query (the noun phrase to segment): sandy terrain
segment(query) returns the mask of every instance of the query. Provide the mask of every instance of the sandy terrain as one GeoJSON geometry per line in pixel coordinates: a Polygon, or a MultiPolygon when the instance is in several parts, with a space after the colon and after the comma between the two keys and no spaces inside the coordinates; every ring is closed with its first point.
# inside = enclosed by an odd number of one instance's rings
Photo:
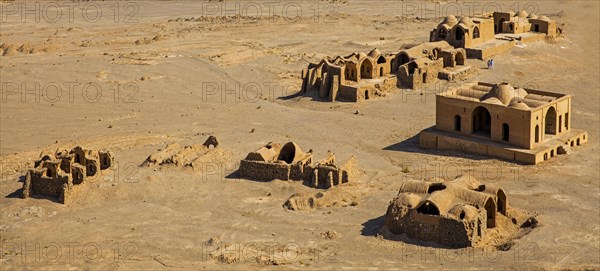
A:
{"type": "MultiPolygon", "coordinates": [[[[416,136],[422,129],[432,126],[435,120],[435,89],[424,93],[397,90],[390,95],[360,103],[328,103],[294,95],[300,88],[300,70],[323,56],[370,50],[376,46],[384,52],[397,52],[402,45],[427,41],[429,32],[446,13],[424,15],[404,14],[401,1],[294,1],[303,12],[299,19],[293,13],[272,16],[263,2],[224,1],[232,5],[254,3],[264,8],[259,17],[219,18],[201,1],[155,1],[119,2],[76,2],[74,15],[52,20],[52,8],[39,20],[13,11],[15,4],[3,2],[0,35],[4,55],[0,57],[1,102],[0,107],[0,241],[0,269],[108,270],[209,269],[346,269],[367,270],[412,269],[496,269],[551,270],[600,268],[599,112],[600,94],[599,2],[591,1],[550,1],[532,2],[538,13],[558,20],[566,35],[553,44],[538,42],[518,47],[495,58],[495,70],[487,70],[483,61],[469,60],[469,64],[483,68],[472,80],[510,83],[574,95],[572,126],[589,132],[590,143],[574,149],[574,153],[533,166],[518,165],[476,155],[420,150],[416,136]],[[378,234],[388,205],[405,179],[432,177],[452,178],[467,173],[506,189],[510,205],[538,214],[539,226],[503,252],[495,249],[446,249],[387,240],[378,234]],[[267,183],[238,179],[235,172],[240,158],[270,141],[294,141],[321,158],[331,149],[341,162],[355,155],[362,172],[356,181],[326,192],[332,204],[312,211],[288,211],[281,206],[294,193],[322,193],[299,182],[276,181],[267,183]],[[92,182],[79,187],[73,203],[67,206],[45,198],[20,199],[23,174],[43,150],[77,146],[112,149],[118,165],[92,182]],[[170,143],[189,145],[204,142],[208,135],[216,135],[230,159],[202,172],[138,167],[148,156],[170,143]],[[98,7],[103,11],[95,22],[89,13],[98,7]]],[[[507,11],[526,2],[503,2],[498,4],[507,11]]],[[[249,8],[232,14],[256,15],[256,9],[249,8]]]]}

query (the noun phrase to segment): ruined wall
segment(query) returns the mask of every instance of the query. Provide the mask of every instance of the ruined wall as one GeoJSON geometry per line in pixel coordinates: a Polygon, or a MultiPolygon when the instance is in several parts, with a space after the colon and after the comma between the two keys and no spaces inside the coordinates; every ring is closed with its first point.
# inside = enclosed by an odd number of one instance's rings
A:
{"type": "Polygon", "coordinates": [[[312,187],[328,189],[348,182],[349,180],[349,176],[347,171],[339,168],[334,165],[319,165],[310,168],[310,183],[312,187]]]}
{"type": "Polygon", "coordinates": [[[416,61],[412,61],[404,65],[399,67],[398,75],[400,84],[403,86],[414,89],[422,88],[427,84],[435,82],[437,80],[439,72],[443,69],[444,63],[444,58],[438,58],[440,59],[430,61],[428,60],[421,60],[418,65],[416,61]]]}
{"type": "Polygon", "coordinates": [[[284,164],[272,163],[256,161],[242,160],[240,163],[239,172],[240,176],[244,178],[265,181],[271,181],[276,179],[285,180],[290,180],[290,167],[288,164],[284,164]]]}
{"type": "Polygon", "coordinates": [[[359,101],[358,93],[358,89],[355,87],[348,86],[344,85],[342,85],[338,92],[338,100],[342,101],[357,102],[359,101]]]}
{"type": "Polygon", "coordinates": [[[408,210],[401,211],[397,210],[399,207],[392,202],[388,208],[388,212],[386,214],[385,225],[393,234],[405,234],[410,237],[418,240],[434,242],[455,248],[472,246],[479,238],[485,234],[486,224],[485,212],[480,212],[478,217],[469,221],[423,214],[419,214],[415,209],[408,210]]]}
{"type": "Polygon", "coordinates": [[[59,202],[66,204],[72,199],[73,185],[77,185],[83,183],[87,176],[94,177],[102,170],[110,168],[113,163],[113,156],[111,152],[105,150],[98,152],[90,150],[86,150],[80,147],[76,147],[70,151],[62,150],[51,153],[42,152],[40,159],[34,162],[34,168],[27,171],[24,184],[23,183],[22,197],[27,198],[33,195],[40,195],[58,198],[59,202]]]}
{"type": "Polygon", "coordinates": [[[302,93],[316,93],[319,99],[333,101],[337,99],[338,94],[337,94],[341,86],[345,81],[345,67],[334,65],[324,60],[318,64],[309,64],[309,68],[302,71],[303,80],[302,85],[302,93]]]}

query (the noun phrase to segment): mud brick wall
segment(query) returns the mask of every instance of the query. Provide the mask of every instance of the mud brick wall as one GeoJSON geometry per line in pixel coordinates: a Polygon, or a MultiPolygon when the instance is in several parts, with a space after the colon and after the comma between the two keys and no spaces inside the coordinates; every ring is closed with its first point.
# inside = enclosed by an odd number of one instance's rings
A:
{"type": "Polygon", "coordinates": [[[266,181],[270,181],[275,179],[288,180],[290,179],[290,166],[286,164],[281,164],[269,163],[257,161],[241,160],[240,165],[239,172],[241,177],[250,179],[266,181]]]}

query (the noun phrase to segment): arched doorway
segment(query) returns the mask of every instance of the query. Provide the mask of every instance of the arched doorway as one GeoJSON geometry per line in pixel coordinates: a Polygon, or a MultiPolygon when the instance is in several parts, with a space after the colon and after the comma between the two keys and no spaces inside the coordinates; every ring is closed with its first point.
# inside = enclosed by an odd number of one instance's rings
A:
{"type": "Polygon", "coordinates": [[[455,40],[460,41],[462,41],[464,37],[465,33],[463,29],[460,27],[456,27],[455,34],[455,40]]]}
{"type": "Polygon", "coordinates": [[[491,135],[491,116],[489,112],[485,107],[479,106],[474,110],[472,115],[473,131],[472,133],[488,137],[492,136],[491,135]]]}
{"type": "Polygon", "coordinates": [[[383,76],[384,74],[384,68],[382,67],[380,67],[380,76],[383,76]]]}
{"type": "Polygon", "coordinates": [[[391,73],[393,74],[397,73],[398,68],[397,61],[395,58],[391,60],[391,73]]]}
{"type": "Polygon", "coordinates": [[[372,79],[373,77],[373,64],[367,59],[362,63],[361,68],[361,77],[364,78],[372,79]]]}
{"type": "Polygon", "coordinates": [[[495,227],[496,217],[496,207],[492,198],[488,198],[485,204],[484,209],[486,210],[487,216],[487,228],[493,228],[495,227]]]}
{"type": "Polygon", "coordinates": [[[495,31],[496,29],[495,34],[502,33],[503,29],[502,30],[503,24],[505,21],[504,17],[503,19],[502,17],[499,21],[498,26],[497,24],[495,31]]]}
{"type": "Polygon", "coordinates": [[[403,52],[399,54],[398,59],[399,63],[398,61],[398,66],[401,66],[409,62],[410,60],[407,54],[403,52]]]}
{"type": "Polygon", "coordinates": [[[536,125],[535,130],[535,142],[538,143],[540,142],[540,130],[539,125],[536,125]]]}
{"type": "Polygon", "coordinates": [[[443,27],[438,30],[438,39],[440,39],[445,40],[446,38],[447,30],[443,27]]]}
{"type": "Polygon", "coordinates": [[[479,27],[478,29],[477,25],[475,28],[474,26],[473,35],[473,39],[476,39],[480,37],[479,27]]]}
{"type": "Polygon", "coordinates": [[[296,144],[295,144],[291,142],[287,142],[281,149],[277,159],[285,162],[288,164],[292,164],[296,159],[297,152],[296,148],[296,144]]]}
{"type": "Polygon", "coordinates": [[[556,111],[554,107],[550,107],[546,113],[545,122],[545,134],[556,134],[556,111]]]}
{"type": "Polygon", "coordinates": [[[499,189],[497,192],[497,211],[505,215],[507,214],[507,204],[506,195],[502,189],[499,189]]]}
{"type": "Polygon", "coordinates": [[[466,58],[463,52],[460,51],[456,53],[455,58],[456,65],[465,65],[465,62],[466,58]]]}
{"type": "Polygon", "coordinates": [[[437,216],[441,214],[440,213],[439,209],[433,202],[427,201],[417,208],[417,212],[421,214],[433,215],[437,216]]]}

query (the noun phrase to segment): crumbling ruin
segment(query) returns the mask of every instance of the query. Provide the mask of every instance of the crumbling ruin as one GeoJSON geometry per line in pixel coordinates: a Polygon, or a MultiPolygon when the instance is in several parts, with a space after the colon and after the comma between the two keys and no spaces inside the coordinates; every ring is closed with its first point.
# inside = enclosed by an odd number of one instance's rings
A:
{"type": "Polygon", "coordinates": [[[499,187],[481,183],[471,176],[462,176],[450,181],[445,181],[436,177],[426,181],[411,180],[403,183],[396,198],[391,201],[385,217],[385,228],[394,234],[405,234],[409,237],[417,240],[433,242],[451,247],[468,247],[482,241],[489,230],[496,228],[495,234],[501,234],[510,228],[516,231],[522,227],[526,227],[524,216],[517,210],[509,207],[506,193],[499,187]]]}
{"type": "Polygon", "coordinates": [[[462,79],[471,73],[475,68],[466,65],[466,51],[460,47],[456,49],[446,42],[442,41],[421,44],[394,54],[382,54],[378,49],[374,49],[368,54],[362,53],[354,53],[344,57],[339,55],[333,59],[328,57],[317,64],[313,63],[309,64],[308,68],[302,71],[302,94],[314,94],[320,99],[331,101],[346,101],[355,102],[369,99],[376,96],[385,96],[388,91],[397,87],[404,87],[416,89],[441,79],[452,81],[462,79]]]}
{"type": "Polygon", "coordinates": [[[451,45],[457,48],[465,48],[469,58],[484,59],[512,48],[518,41],[523,43],[543,40],[547,37],[553,38],[561,34],[562,30],[556,26],[556,22],[543,15],[539,16],[534,14],[529,14],[525,11],[518,12],[496,12],[479,15],[472,18],[466,16],[458,18],[452,14],[448,16],[434,29],[430,33],[430,42],[446,41],[451,45]]]}
{"type": "Polygon", "coordinates": [[[436,125],[421,132],[419,136],[421,148],[458,150],[478,154],[488,155],[512,161],[531,164],[535,164],[560,154],[568,153],[571,147],[582,144],[588,141],[587,131],[572,129],[571,115],[571,95],[524,88],[516,88],[506,83],[494,84],[479,82],[465,85],[436,95],[436,125]]]}
{"type": "Polygon", "coordinates": [[[223,163],[227,161],[230,154],[219,147],[219,142],[215,136],[209,136],[204,143],[184,146],[178,143],[169,144],[163,149],[149,156],[140,166],[149,167],[153,166],[160,167],[190,168],[199,173],[208,167],[214,168],[215,164],[213,163],[223,163]]]}
{"type": "Polygon", "coordinates": [[[348,169],[353,166],[352,159],[347,163],[341,167],[336,164],[334,155],[330,150],[323,160],[313,163],[312,149],[305,153],[295,142],[289,142],[282,146],[280,144],[271,142],[257,150],[248,154],[245,159],[240,162],[239,173],[241,177],[246,178],[265,181],[269,181],[277,179],[282,180],[297,180],[308,181],[311,187],[317,187],[328,188],[349,182],[351,173],[348,169]]]}
{"type": "Polygon", "coordinates": [[[100,171],[108,169],[112,167],[114,162],[113,154],[109,151],[105,150],[96,151],[90,150],[77,146],[70,151],[64,150],[58,150],[54,153],[45,151],[40,154],[40,159],[34,162],[34,168],[27,171],[23,186],[22,197],[27,198],[33,195],[40,195],[58,198],[59,203],[67,204],[71,199],[74,185],[78,185],[84,183],[87,179],[97,176],[100,171]]]}

